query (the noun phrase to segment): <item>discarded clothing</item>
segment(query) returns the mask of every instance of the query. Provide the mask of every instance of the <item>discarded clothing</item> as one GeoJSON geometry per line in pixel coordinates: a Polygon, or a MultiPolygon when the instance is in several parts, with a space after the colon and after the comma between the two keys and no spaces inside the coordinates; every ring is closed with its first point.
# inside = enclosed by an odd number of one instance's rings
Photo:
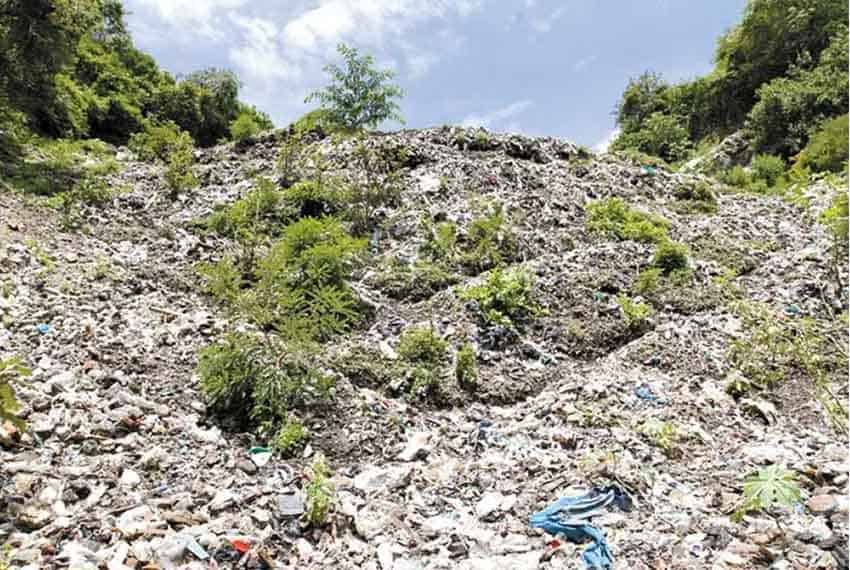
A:
{"type": "Polygon", "coordinates": [[[591,524],[590,519],[599,514],[610,504],[615,504],[623,511],[631,511],[631,498],[623,491],[615,486],[602,489],[594,489],[589,493],[576,497],[564,497],[545,509],[532,515],[529,522],[532,528],[541,528],[552,535],[561,535],[575,543],[582,543],[589,540],[593,543],[584,551],[582,558],[589,569],[600,570],[612,568],[613,558],[606,540],[604,531],[591,524]]]}
{"type": "Polygon", "coordinates": [[[654,394],[651,388],[648,384],[643,384],[635,388],[635,393],[640,399],[660,404],[665,404],[666,400],[654,394]]]}

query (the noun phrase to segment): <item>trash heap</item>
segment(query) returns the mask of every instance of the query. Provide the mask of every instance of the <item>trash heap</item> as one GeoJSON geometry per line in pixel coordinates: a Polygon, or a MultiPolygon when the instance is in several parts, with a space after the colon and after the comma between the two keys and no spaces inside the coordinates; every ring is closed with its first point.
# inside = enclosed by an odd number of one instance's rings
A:
{"type": "MultiPolygon", "coordinates": [[[[241,324],[201,291],[195,265],[219,258],[232,243],[197,226],[217,205],[231,203],[253,187],[257,172],[275,179],[281,133],[266,135],[248,145],[226,145],[198,152],[199,189],[170,201],[159,167],[139,162],[122,149],[114,184],[128,187],[107,206],[85,209],[85,231],[64,229],[55,212],[14,195],[0,192],[0,358],[19,354],[33,373],[17,386],[27,430],[0,424],[0,542],[9,545],[0,568],[142,569],[191,568],[353,568],[373,570],[576,568],[712,568],[847,569],[848,443],[832,429],[812,391],[801,378],[737,399],[726,390],[736,372],[729,358],[729,344],[744,333],[733,303],[742,300],[764,302],[778,319],[827,319],[847,308],[847,292],[832,288],[834,263],[826,230],[816,221],[830,188],[817,187],[810,211],[776,197],[725,193],[713,180],[615,156],[593,155],[566,141],[444,128],[371,135],[367,144],[403,146],[411,158],[403,168],[401,203],[380,213],[381,229],[370,240],[371,255],[352,285],[371,308],[367,321],[325,346],[328,363],[362,353],[373,367],[393,364],[403,330],[428,324],[453,346],[465,340],[474,347],[479,378],[472,389],[447,376],[441,401],[421,400],[363,374],[333,370],[337,383],[330,407],[304,413],[310,439],[296,457],[283,457],[257,434],[209,414],[195,371],[198,351],[241,324]],[[392,296],[381,276],[390,257],[411,265],[427,239],[421,219],[468,227],[480,204],[500,204],[509,217],[519,253],[506,264],[532,274],[539,313],[521,330],[484,323],[479,307],[460,298],[460,292],[487,279],[488,272],[458,273],[456,282],[417,299],[392,296]],[[656,244],[601,236],[587,231],[585,205],[614,197],[669,220],[669,237],[690,247],[691,283],[652,299],[652,313],[637,326],[626,318],[620,295],[633,293],[636,276],[653,262],[656,244]],[[734,519],[746,476],[770,465],[783,465],[798,476],[800,501],[734,519]],[[334,493],[328,524],[307,524],[309,465],[319,456],[327,457],[334,493]],[[682,209],[680,187],[703,180],[717,196],[715,212],[682,209]],[[731,265],[742,270],[721,281],[731,265]]],[[[349,174],[354,143],[326,138],[314,143],[336,173],[349,174]]]]}

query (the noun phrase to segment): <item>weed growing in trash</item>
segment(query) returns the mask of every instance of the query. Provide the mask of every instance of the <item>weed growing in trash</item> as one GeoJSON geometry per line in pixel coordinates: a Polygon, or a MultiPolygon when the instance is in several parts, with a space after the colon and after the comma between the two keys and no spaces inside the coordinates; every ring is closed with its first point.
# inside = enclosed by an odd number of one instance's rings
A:
{"type": "Polygon", "coordinates": [[[848,354],[846,343],[847,313],[838,319],[818,320],[808,317],[795,318],[777,314],[765,304],[739,302],[732,306],[743,323],[743,334],[731,342],[728,355],[730,362],[754,388],[767,389],[780,382],[796,376],[806,378],[810,383],[810,388],[823,407],[833,426],[842,433],[848,433],[848,409],[846,404],[834,391],[833,386],[846,381],[848,354]]]}
{"type": "Polygon", "coordinates": [[[293,417],[289,417],[278,430],[273,439],[271,446],[274,450],[279,452],[284,456],[292,456],[297,450],[303,446],[309,435],[307,429],[301,421],[293,417]]]}
{"type": "Polygon", "coordinates": [[[464,342],[456,354],[455,371],[455,377],[459,386],[466,389],[472,389],[478,384],[477,356],[473,345],[469,342],[464,342]]]}
{"type": "Polygon", "coordinates": [[[676,444],[682,435],[673,423],[659,420],[654,418],[646,421],[641,425],[639,431],[648,438],[653,445],[663,450],[666,455],[671,456],[677,452],[676,444]]]}
{"type": "Polygon", "coordinates": [[[631,208],[620,198],[613,197],[606,199],[588,203],[585,208],[587,216],[586,226],[589,231],[602,234],[622,240],[630,240],[653,243],[658,243],[667,239],[667,232],[670,225],[668,221],[659,216],[631,208]]]}
{"type": "Polygon", "coordinates": [[[411,264],[407,264],[396,259],[392,259],[383,265],[382,269],[375,277],[375,284],[389,296],[395,299],[406,299],[412,301],[419,301],[430,297],[440,291],[458,283],[460,279],[458,275],[448,270],[436,263],[420,259],[411,264]]]}
{"type": "Polygon", "coordinates": [[[761,470],[756,474],[751,476],[745,481],[743,489],[743,503],[735,512],[732,517],[734,521],[740,522],[747,512],[769,512],[770,508],[777,505],[791,507],[801,499],[801,493],[796,475],[792,472],[778,465],[771,465],[761,470]]]}
{"type": "Polygon", "coordinates": [[[311,525],[316,527],[326,525],[334,497],[334,488],[330,480],[330,471],[324,458],[319,456],[311,465],[309,469],[309,479],[305,488],[306,494],[306,519],[311,525]]]}
{"type": "Polygon", "coordinates": [[[682,184],[674,189],[674,196],[677,200],[674,204],[674,208],[679,211],[685,213],[713,213],[717,211],[717,199],[714,193],[711,189],[711,184],[705,180],[699,180],[697,181],[689,181],[682,184]]]}
{"type": "Polygon", "coordinates": [[[407,373],[412,380],[410,391],[413,396],[424,395],[437,398],[441,391],[440,381],[443,372],[442,367],[448,357],[448,342],[439,335],[432,326],[409,328],[402,333],[397,350],[399,357],[410,366],[407,373]]]}
{"type": "Polygon", "coordinates": [[[531,275],[525,270],[521,268],[515,268],[507,270],[497,267],[491,271],[483,283],[463,289],[460,293],[460,299],[467,301],[475,301],[482,317],[487,324],[510,327],[517,327],[543,311],[534,299],[533,294],[533,281],[531,275]]]}
{"type": "Polygon", "coordinates": [[[0,359],[0,420],[7,421],[11,423],[19,428],[23,428],[24,422],[16,414],[20,409],[20,404],[15,389],[15,384],[20,382],[21,378],[29,376],[32,372],[23,364],[22,360],[16,357],[8,357],[10,358],[0,359]]]}
{"type": "Polygon", "coordinates": [[[628,328],[634,330],[641,330],[648,322],[648,320],[652,313],[651,307],[645,303],[633,299],[624,294],[620,294],[617,298],[618,304],[627,324],[628,328]]]}

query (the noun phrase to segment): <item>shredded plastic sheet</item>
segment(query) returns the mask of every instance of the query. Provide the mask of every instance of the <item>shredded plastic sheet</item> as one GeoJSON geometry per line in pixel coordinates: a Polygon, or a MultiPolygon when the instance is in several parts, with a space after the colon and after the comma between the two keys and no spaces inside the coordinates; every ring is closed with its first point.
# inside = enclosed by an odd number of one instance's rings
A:
{"type": "Polygon", "coordinates": [[[631,510],[631,500],[625,492],[615,486],[602,489],[595,489],[589,493],[575,497],[564,497],[543,510],[532,515],[529,522],[532,528],[540,528],[553,535],[560,535],[575,543],[592,542],[581,556],[589,569],[602,570],[612,568],[613,558],[606,540],[605,532],[591,523],[592,517],[598,515],[609,505],[613,503],[626,512],[631,510]]]}

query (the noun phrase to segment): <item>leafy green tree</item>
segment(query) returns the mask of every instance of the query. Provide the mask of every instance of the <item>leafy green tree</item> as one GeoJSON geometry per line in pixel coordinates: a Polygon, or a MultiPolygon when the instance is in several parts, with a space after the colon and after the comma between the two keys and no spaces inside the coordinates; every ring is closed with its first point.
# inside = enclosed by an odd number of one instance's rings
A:
{"type": "Polygon", "coordinates": [[[330,76],[331,83],[324,89],[311,93],[304,102],[318,100],[322,108],[326,110],[331,122],[349,129],[374,128],[387,119],[404,123],[397,100],[403,96],[403,90],[398,86],[388,82],[396,76],[392,70],[376,70],[371,54],[361,55],[356,48],[340,44],[337,49],[344,62],[344,69],[335,64],[328,64],[323,70],[330,76]]]}
{"type": "Polygon", "coordinates": [[[647,71],[636,78],[631,78],[621,98],[617,111],[617,120],[622,132],[626,133],[638,131],[653,113],[668,111],[668,106],[663,96],[670,87],[663,79],[660,74],[651,71],[647,71]]]}
{"type": "Polygon", "coordinates": [[[679,117],[664,114],[660,112],[653,112],[638,130],[622,133],[611,145],[611,150],[620,150],[633,149],[659,157],[669,162],[674,162],[686,159],[691,149],[691,143],[688,133],[679,117]]]}
{"type": "Polygon", "coordinates": [[[797,165],[802,168],[809,168],[814,172],[827,171],[838,172],[847,166],[848,158],[848,125],[848,115],[846,113],[823,123],[819,129],[811,136],[807,145],[798,156],[797,165]]]}

